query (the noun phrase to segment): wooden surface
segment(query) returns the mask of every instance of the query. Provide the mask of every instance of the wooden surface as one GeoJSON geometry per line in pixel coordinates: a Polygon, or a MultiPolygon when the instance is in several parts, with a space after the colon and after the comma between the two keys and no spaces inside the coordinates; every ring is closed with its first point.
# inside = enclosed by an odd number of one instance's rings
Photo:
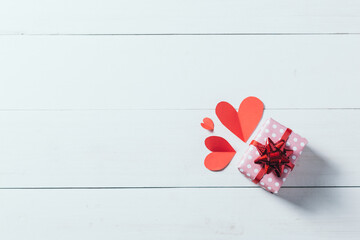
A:
{"type": "Polygon", "coordinates": [[[304,0],[300,1],[276,0],[244,0],[240,1],[228,0],[123,0],[66,0],[62,1],[36,0],[3,0],[0,4],[0,33],[5,34],[135,34],[234,34],[242,33],[247,34],[272,34],[276,33],[293,34],[300,33],[304,34],[353,33],[360,33],[360,3],[356,0],[304,0]]]}
{"type": "Polygon", "coordinates": [[[360,82],[360,2],[348,0],[278,1],[273,0],[245,1],[177,1],[173,0],[131,1],[44,1],[6,0],[0,2],[0,239],[217,239],[358,239],[360,222],[360,169],[355,165],[359,162],[360,82]],[[237,171],[236,166],[247,145],[230,133],[216,118],[214,108],[218,101],[227,100],[237,107],[242,99],[253,94],[265,102],[264,119],[271,117],[291,128],[309,140],[309,144],[278,196],[270,194],[248,181],[237,171]],[[215,123],[215,135],[225,136],[238,152],[228,167],[223,172],[209,172],[202,164],[208,151],[203,142],[210,133],[200,127],[202,117],[211,117],[215,123]]]}

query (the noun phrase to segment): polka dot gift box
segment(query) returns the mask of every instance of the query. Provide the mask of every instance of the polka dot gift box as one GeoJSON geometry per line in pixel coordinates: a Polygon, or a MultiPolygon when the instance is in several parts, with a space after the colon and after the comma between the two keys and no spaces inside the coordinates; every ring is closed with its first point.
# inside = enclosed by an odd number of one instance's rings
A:
{"type": "Polygon", "coordinates": [[[271,193],[277,193],[282,185],[286,180],[290,172],[294,167],[296,162],[300,156],[306,144],[308,143],[306,139],[295,133],[290,129],[282,125],[276,121],[270,118],[263,125],[255,137],[250,143],[248,148],[242,158],[238,168],[240,172],[252,181],[271,193]]]}

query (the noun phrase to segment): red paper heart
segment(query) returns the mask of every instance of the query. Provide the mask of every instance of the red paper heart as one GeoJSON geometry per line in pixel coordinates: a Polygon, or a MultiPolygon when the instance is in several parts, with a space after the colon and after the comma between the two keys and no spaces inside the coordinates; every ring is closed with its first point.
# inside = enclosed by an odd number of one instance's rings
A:
{"type": "Polygon", "coordinates": [[[226,127],[243,141],[246,142],[249,138],[255,129],[261,119],[263,113],[264,107],[263,103],[258,98],[254,97],[249,97],[244,99],[240,105],[238,113],[233,106],[226,102],[221,102],[217,104],[216,109],[216,114],[221,122],[226,127]]]}
{"type": "Polygon", "coordinates": [[[208,154],[205,159],[204,163],[206,168],[207,168],[212,171],[218,171],[224,169],[230,162],[236,153],[236,152],[231,146],[224,138],[216,136],[211,136],[205,139],[205,143],[206,147],[213,153],[208,154]]]}
{"type": "Polygon", "coordinates": [[[255,97],[247,97],[241,102],[238,113],[240,124],[244,138],[243,142],[246,142],[250,137],[253,132],[256,128],[262,117],[264,109],[264,106],[261,100],[255,97]]]}
{"type": "Polygon", "coordinates": [[[201,122],[201,126],[205,129],[210,130],[208,131],[213,131],[214,129],[214,125],[213,121],[209,118],[204,118],[202,124],[201,122]]]}

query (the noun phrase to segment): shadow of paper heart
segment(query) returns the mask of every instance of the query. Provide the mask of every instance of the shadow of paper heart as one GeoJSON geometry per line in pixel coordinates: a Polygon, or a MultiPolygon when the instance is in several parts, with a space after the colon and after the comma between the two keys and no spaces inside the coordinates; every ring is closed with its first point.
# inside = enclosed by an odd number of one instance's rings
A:
{"type": "Polygon", "coordinates": [[[315,152],[312,148],[307,146],[304,150],[302,155],[288,179],[279,192],[278,196],[283,199],[296,205],[306,210],[317,212],[316,211],[322,208],[327,208],[336,204],[338,204],[338,200],[336,192],[331,186],[335,186],[337,180],[338,172],[335,167],[330,164],[319,154],[315,152]]]}

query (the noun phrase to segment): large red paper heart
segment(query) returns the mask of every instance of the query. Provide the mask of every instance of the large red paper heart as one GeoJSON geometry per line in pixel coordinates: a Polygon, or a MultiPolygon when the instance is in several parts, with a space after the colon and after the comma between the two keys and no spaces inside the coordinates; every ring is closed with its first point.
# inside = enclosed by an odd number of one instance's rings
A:
{"type": "Polygon", "coordinates": [[[206,167],[207,168],[212,171],[218,171],[224,169],[230,162],[236,153],[236,152],[231,146],[224,138],[216,136],[211,136],[205,139],[205,143],[206,147],[213,153],[208,154],[205,159],[204,163],[206,167]]]}
{"type": "Polygon", "coordinates": [[[263,103],[258,98],[254,97],[249,97],[244,99],[240,105],[238,112],[236,110],[233,106],[226,102],[221,102],[217,104],[216,109],[216,114],[221,122],[226,127],[243,141],[246,142],[249,138],[255,129],[261,119],[263,113],[264,107],[263,103]]]}

